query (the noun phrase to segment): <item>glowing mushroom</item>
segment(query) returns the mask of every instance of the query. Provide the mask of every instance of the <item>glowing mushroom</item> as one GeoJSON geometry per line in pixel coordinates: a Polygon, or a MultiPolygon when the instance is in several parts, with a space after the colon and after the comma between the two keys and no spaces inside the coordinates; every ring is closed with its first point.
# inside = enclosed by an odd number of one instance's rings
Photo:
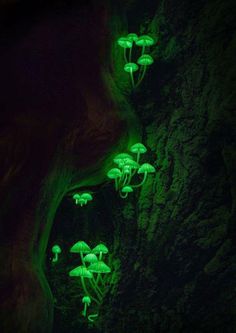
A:
{"type": "Polygon", "coordinates": [[[137,154],[137,163],[138,163],[140,158],[140,154],[143,154],[147,152],[147,150],[145,146],[141,143],[137,143],[133,145],[130,149],[131,152],[137,154]]]}
{"type": "Polygon", "coordinates": [[[99,259],[101,262],[102,256],[103,254],[107,254],[109,251],[107,247],[103,244],[99,244],[94,248],[92,249],[92,253],[95,254],[99,254],[99,259]]]}
{"type": "Polygon", "coordinates": [[[58,254],[62,253],[61,252],[61,249],[59,245],[54,245],[52,248],[52,252],[54,255],[54,256],[52,260],[52,262],[57,262],[58,260],[58,254]]]}
{"type": "Polygon", "coordinates": [[[119,46],[123,48],[124,50],[124,58],[126,63],[128,62],[126,54],[126,50],[129,49],[130,49],[130,53],[131,55],[132,44],[133,46],[133,41],[129,40],[131,39],[127,37],[120,37],[117,42],[119,46]]]}
{"type": "Polygon", "coordinates": [[[146,47],[150,46],[154,44],[154,39],[151,37],[147,35],[143,35],[139,37],[137,37],[139,38],[135,41],[136,45],[142,47],[142,54],[144,54],[145,47],[146,47]]]}
{"type": "Polygon", "coordinates": [[[85,279],[92,279],[93,275],[91,271],[90,271],[84,266],[78,266],[69,272],[69,276],[72,277],[80,277],[81,279],[81,281],[82,287],[85,293],[86,294],[97,303],[100,304],[100,298],[98,301],[96,298],[92,297],[88,291],[86,286],[85,279]]]}
{"type": "Polygon", "coordinates": [[[144,174],[144,177],[141,183],[137,185],[132,185],[133,189],[135,187],[139,187],[143,185],[145,182],[148,174],[150,173],[154,173],[156,171],[154,167],[150,164],[149,163],[145,163],[143,164],[142,164],[138,170],[138,174],[144,174]]]}
{"type": "Polygon", "coordinates": [[[141,56],[137,59],[139,60],[137,61],[139,65],[144,66],[148,66],[152,64],[153,64],[153,58],[149,55],[147,54],[145,54],[141,56]]]}
{"type": "Polygon", "coordinates": [[[90,296],[86,295],[88,296],[84,296],[82,299],[82,302],[84,305],[83,313],[82,313],[84,317],[86,317],[87,309],[88,305],[89,307],[91,303],[91,300],[90,296]]]}
{"type": "Polygon", "coordinates": [[[121,191],[121,192],[125,194],[124,195],[120,194],[122,198],[125,198],[129,195],[127,194],[133,192],[133,191],[132,187],[127,185],[128,186],[124,186],[121,191]]]}
{"type": "Polygon", "coordinates": [[[133,88],[134,86],[135,88],[133,73],[137,71],[139,67],[138,66],[136,63],[128,62],[130,63],[126,63],[124,67],[124,70],[129,73],[130,73],[131,80],[133,88]]]}
{"type": "Polygon", "coordinates": [[[115,187],[117,191],[119,184],[119,177],[120,179],[122,175],[122,171],[121,173],[120,169],[116,168],[112,168],[114,169],[110,169],[107,174],[107,177],[111,179],[114,179],[115,181],[115,187]]]}
{"type": "Polygon", "coordinates": [[[86,204],[88,202],[86,201],[91,201],[93,198],[91,194],[89,193],[82,193],[81,196],[81,198],[85,200],[86,204]]]}
{"type": "Polygon", "coordinates": [[[84,262],[92,264],[90,263],[94,263],[98,261],[98,259],[96,255],[92,253],[87,254],[84,258],[84,262]]]}
{"type": "Polygon", "coordinates": [[[81,260],[83,264],[84,265],[85,265],[84,262],[83,254],[86,254],[91,252],[91,250],[89,246],[83,241],[79,241],[73,245],[70,250],[71,253],[79,253],[81,258],[81,260]]]}
{"type": "Polygon", "coordinates": [[[137,34],[133,33],[129,33],[127,36],[127,37],[130,41],[135,42],[139,39],[138,38],[137,34]]]}
{"type": "Polygon", "coordinates": [[[73,195],[73,199],[75,200],[76,205],[79,203],[80,195],[77,193],[73,195]]]}

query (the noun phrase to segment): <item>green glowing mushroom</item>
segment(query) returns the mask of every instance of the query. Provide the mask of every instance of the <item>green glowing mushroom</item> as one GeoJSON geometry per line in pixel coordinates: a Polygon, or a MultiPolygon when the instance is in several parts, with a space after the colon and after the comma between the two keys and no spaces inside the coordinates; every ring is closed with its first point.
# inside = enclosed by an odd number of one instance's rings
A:
{"type": "Polygon", "coordinates": [[[133,191],[132,187],[127,185],[128,186],[124,186],[121,191],[124,193],[128,193],[126,194],[133,192],[133,191]]]}
{"type": "Polygon", "coordinates": [[[87,295],[88,296],[85,296],[82,298],[82,302],[84,305],[83,313],[82,313],[84,317],[86,317],[87,309],[88,305],[89,307],[91,303],[91,298],[87,295]]]}
{"type": "Polygon", "coordinates": [[[97,262],[98,260],[97,256],[95,254],[91,253],[87,254],[84,258],[84,262],[91,263],[89,264],[97,262]]]}
{"type": "Polygon", "coordinates": [[[73,195],[73,199],[75,200],[76,205],[80,202],[78,200],[80,199],[80,195],[77,193],[73,195]]]}
{"type": "Polygon", "coordinates": [[[80,204],[81,207],[87,203],[87,200],[81,197],[78,199],[77,200],[77,204],[80,204]]]}
{"type": "Polygon", "coordinates": [[[145,54],[139,57],[137,62],[138,62],[139,65],[143,66],[147,66],[153,64],[153,58],[149,55],[147,54],[145,54]]]}
{"type": "Polygon", "coordinates": [[[122,174],[120,170],[121,169],[115,168],[111,169],[110,169],[107,174],[107,177],[111,179],[114,179],[115,181],[115,188],[117,191],[119,184],[119,178],[121,178],[122,174]]]}
{"type": "Polygon", "coordinates": [[[142,164],[138,170],[138,174],[144,174],[144,177],[141,183],[137,185],[132,185],[133,189],[135,187],[139,187],[143,185],[145,182],[148,174],[150,173],[154,173],[156,171],[154,167],[150,164],[149,163],[145,163],[143,164],[142,164]]]}
{"type": "Polygon", "coordinates": [[[132,46],[132,40],[131,42],[130,38],[126,37],[120,37],[117,42],[120,47],[125,48],[131,48],[132,46]]]}
{"type": "Polygon", "coordinates": [[[93,198],[91,194],[89,193],[83,193],[82,195],[81,193],[81,198],[85,200],[87,204],[87,201],[91,201],[93,198]]]}
{"type": "Polygon", "coordinates": [[[119,164],[122,162],[124,162],[124,165],[126,161],[129,160],[133,160],[133,158],[130,154],[126,153],[121,153],[117,155],[116,155],[114,159],[113,158],[114,163],[119,164]]]}
{"type": "Polygon", "coordinates": [[[52,262],[57,262],[58,260],[58,254],[62,253],[61,252],[61,249],[59,245],[54,245],[52,248],[52,252],[54,255],[54,256],[52,260],[52,262]]]}
{"type": "Polygon", "coordinates": [[[125,186],[121,189],[121,193],[120,194],[121,198],[125,198],[127,197],[129,193],[133,192],[133,190],[131,186],[125,185],[127,186],[125,186]],[[122,194],[123,193],[125,194],[122,194]]]}
{"type": "Polygon", "coordinates": [[[141,143],[138,143],[134,144],[132,147],[131,145],[130,151],[133,153],[137,154],[137,163],[138,163],[140,158],[140,154],[143,154],[147,152],[147,150],[145,146],[141,143]]]}
{"type": "Polygon", "coordinates": [[[81,260],[84,266],[84,261],[83,254],[86,254],[91,252],[91,248],[83,241],[79,241],[77,242],[71,247],[70,252],[73,253],[79,253],[81,258],[81,260]]]}
{"type": "Polygon", "coordinates": [[[88,269],[90,272],[95,273],[106,274],[111,272],[111,271],[110,267],[106,265],[103,261],[99,261],[96,263],[94,263],[89,266],[88,269]]]}
{"type": "Polygon", "coordinates": [[[131,52],[133,43],[129,38],[125,37],[120,37],[117,42],[118,42],[118,45],[124,49],[124,59],[127,64],[128,60],[126,54],[126,50],[128,49],[130,50],[130,54],[131,56],[131,52]]]}
{"type": "Polygon", "coordinates": [[[95,254],[99,254],[99,260],[103,259],[102,258],[102,255],[105,254],[107,254],[109,251],[107,247],[103,244],[99,244],[94,248],[92,249],[92,253],[95,254]]]}
{"type": "Polygon", "coordinates": [[[86,294],[98,304],[100,304],[100,300],[95,299],[97,298],[92,297],[88,291],[86,286],[85,279],[92,279],[93,277],[93,276],[92,272],[88,270],[85,266],[78,266],[69,272],[69,276],[72,277],[80,277],[81,281],[82,287],[85,293],[86,294]]]}
{"type": "Polygon", "coordinates": [[[143,35],[139,37],[138,38],[135,42],[137,46],[146,47],[146,46],[150,46],[154,44],[154,39],[151,37],[147,35],[143,35]]]}
{"type": "Polygon", "coordinates": [[[131,79],[132,87],[135,87],[133,73],[137,71],[139,67],[136,63],[128,62],[130,63],[126,63],[124,67],[124,70],[130,74],[131,79]]]}

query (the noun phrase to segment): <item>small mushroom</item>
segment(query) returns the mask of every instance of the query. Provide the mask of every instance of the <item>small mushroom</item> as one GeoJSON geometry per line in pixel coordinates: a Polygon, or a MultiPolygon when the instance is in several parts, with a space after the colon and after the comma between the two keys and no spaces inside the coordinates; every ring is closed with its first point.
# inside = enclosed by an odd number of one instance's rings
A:
{"type": "Polygon", "coordinates": [[[75,200],[76,205],[79,203],[80,195],[77,193],[73,195],[73,199],[75,200]]]}
{"type": "Polygon", "coordinates": [[[138,174],[144,174],[144,177],[141,183],[137,185],[132,185],[133,189],[135,187],[139,187],[143,185],[145,182],[148,174],[150,173],[154,173],[156,171],[154,167],[150,164],[149,163],[145,163],[143,164],[142,164],[138,170],[138,174]]]}
{"type": "Polygon", "coordinates": [[[95,254],[91,253],[87,254],[84,258],[84,262],[91,263],[89,264],[97,262],[98,260],[97,256],[95,254]]]}
{"type": "Polygon", "coordinates": [[[85,203],[87,203],[87,201],[91,201],[93,198],[91,194],[86,192],[87,193],[82,193],[81,196],[81,198],[85,200],[85,203]]]}
{"type": "Polygon", "coordinates": [[[122,174],[120,170],[121,169],[115,168],[111,169],[110,169],[107,174],[107,177],[111,179],[114,179],[115,181],[115,188],[117,191],[119,184],[119,178],[121,178],[122,174]]]}
{"type": "Polygon", "coordinates": [[[117,42],[120,47],[125,48],[131,48],[132,46],[132,40],[131,42],[130,38],[126,37],[120,37],[117,42]]]}
{"type": "Polygon", "coordinates": [[[154,39],[151,37],[147,35],[141,35],[135,42],[137,46],[145,47],[150,46],[154,44],[154,39]]]}
{"type": "Polygon", "coordinates": [[[52,252],[54,255],[53,259],[52,260],[53,263],[58,261],[58,254],[62,253],[61,252],[61,249],[59,245],[54,245],[52,248],[52,252]]]}
{"type": "Polygon", "coordinates": [[[127,186],[124,186],[121,190],[120,194],[121,198],[125,198],[129,195],[127,194],[133,192],[133,190],[131,186],[125,185],[127,186]]]}
{"type": "Polygon", "coordinates": [[[77,204],[80,204],[81,207],[87,203],[87,200],[81,197],[77,200],[77,204]]]}
{"type": "Polygon", "coordinates": [[[147,66],[153,64],[153,59],[150,55],[146,54],[143,54],[143,55],[139,57],[137,61],[139,65],[143,66],[147,66]]]}
{"type": "Polygon", "coordinates": [[[125,165],[125,162],[129,160],[133,160],[133,158],[130,154],[126,153],[121,153],[117,155],[116,155],[114,159],[113,158],[114,163],[118,164],[119,165],[122,161],[125,165]]]}
{"type": "Polygon", "coordinates": [[[85,296],[82,298],[82,302],[84,305],[83,313],[82,313],[84,317],[86,317],[87,307],[89,307],[91,303],[91,300],[90,296],[86,295],[88,296],[85,296]]]}
{"type": "Polygon", "coordinates": [[[139,67],[138,66],[136,63],[128,62],[130,63],[126,63],[124,67],[124,70],[129,73],[130,73],[131,80],[132,86],[133,87],[135,87],[133,73],[137,71],[139,67]]]}
{"type": "Polygon", "coordinates": [[[101,261],[102,257],[103,254],[107,254],[109,251],[107,247],[105,245],[101,243],[102,244],[99,244],[95,247],[92,249],[92,253],[95,254],[99,254],[99,261],[101,261]]]}
{"type": "Polygon", "coordinates": [[[147,152],[147,150],[145,146],[141,143],[138,143],[134,144],[132,147],[131,145],[130,151],[133,153],[137,154],[137,163],[139,163],[140,155],[141,154],[143,154],[147,152]]]}

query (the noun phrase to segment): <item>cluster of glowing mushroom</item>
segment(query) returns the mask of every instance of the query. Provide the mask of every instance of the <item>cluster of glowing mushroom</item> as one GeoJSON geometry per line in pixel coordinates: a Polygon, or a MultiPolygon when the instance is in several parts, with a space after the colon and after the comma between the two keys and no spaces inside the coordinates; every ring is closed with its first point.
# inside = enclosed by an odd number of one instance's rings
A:
{"type": "Polygon", "coordinates": [[[147,35],[142,35],[138,37],[136,33],[130,33],[125,37],[120,37],[117,42],[120,47],[124,49],[124,59],[125,61],[124,70],[130,74],[131,82],[133,88],[138,87],[142,81],[145,75],[148,66],[149,66],[153,63],[153,59],[151,55],[147,54],[147,49],[154,44],[154,39],[147,35]],[[137,63],[132,61],[132,50],[134,45],[142,49],[141,56],[137,59],[137,63]],[[135,83],[134,72],[139,72],[138,78],[135,83]]]}
{"type": "Polygon", "coordinates": [[[148,174],[155,172],[155,168],[151,164],[147,163],[140,164],[140,158],[141,154],[147,153],[147,148],[141,143],[136,143],[130,148],[130,152],[137,156],[134,158],[131,154],[125,153],[121,153],[115,156],[113,160],[117,167],[110,169],[107,174],[108,178],[114,180],[115,184],[115,188],[119,193],[122,198],[126,198],[130,192],[133,192],[133,189],[142,186],[146,181],[148,174]],[[131,184],[132,179],[137,175],[143,175],[142,179],[139,183],[135,184],[131,184]]]}
{"type": "Polygon", "coordinates": [[[78,205],[82,206],[81,207],[85,205],[94,198],[92,196],[90,193],[86,193],[78,194],[80,193],[75,193],[73,196],[74,201],[75,199],[75,204],[78,205]]]}
{"type": "Polygon", "coordinates": [[[81,265],[75,268],[69,272],[69,277],[75,277],[80,278],[81,284],[84,294],[82,301],[84,306],[82,314],[83,316],[88,318],[89,321],[93,322],[98,315],[98,313],[91,314],[87,316],[87,310],[91,303],[94,302],[99,306],[102,302],[106,289],[106,285],[104,275],[110,273],[111,271],[110,267],[105,264],[103,260],[103,255],[108,253],[108,248],[103,244],[99,244],[92,249],[83,241],[79,241],[73,245],[70,250],[71,253],[76,253],[80,255],[81,265]]]}

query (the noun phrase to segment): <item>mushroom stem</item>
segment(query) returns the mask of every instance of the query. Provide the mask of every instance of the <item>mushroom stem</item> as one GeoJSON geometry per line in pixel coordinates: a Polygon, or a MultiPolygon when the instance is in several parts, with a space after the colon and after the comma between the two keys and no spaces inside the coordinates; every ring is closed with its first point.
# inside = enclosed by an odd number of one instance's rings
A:
{"type": "Polygon", "coordinates": [[[145,172],[144,175],[144,177],[141,183],[136,185],[131,185],[132,188],[136,188],[141,186],[145,183],[147,176],[147,172],[145,172]]]}
{"type": "Polygon", "coordinates": [[[54,256],[52,260],[53,263],[58,261],[58,253],[54,253],[54,256]]]}
{"type": "Polygon", "coordinates": [[[136,162],[139,163],[140,157],[140,152],[138,150],[137,155],[137,157],[136,162]]]}
{"type": "Polygon", "coordinates": [[[86,285],[83,277],[81,275],[81,282],[84,292],[93,300],[99,305],[102,303],[96,299],[97,298],[92,297],[90,293],[88,291],[86,287],[86,285]]]}
{"type": "Polygon", "coordinates": [[[129,62],[133,62],[131,61],[132,57],[132,46],[129,50],[129,62]]]}
{"type": "Polygon", "coordinates": [[[84,304],[84,309],[82,314],[85,318],[86,317],[87,307],[87,303],[84,304]]]}
{"type": "Polygon", "coordinates": [[[83,254],[84,253],[80,252],[81,261],[84,267],[85,266],[86,267],[83,256],[83,254]]]}
{"type": "MultiPolygon", "coordinates": [[[[124,196],[120,190],[119,193],[121,198],[126,198],[128,195],[128,193],[125,193],[124,196]]],[[[132,187],[133,187],[133,186],[132,185],[132,187]]]]}
{"type": "Polygon", "coordinates": [[[140,73],[137,84],[136,83],[136,87],[138,87],[142,81],[146,72],[147,67],[146,65],[142,66],[143,70],[144,71],[140,71],[140,73]]]}
{"type": "Polygon", "coordinates": [[[99,300],[101,303],[103,294],[100,289],[97,285],[94,278],[92,278],[91,280],[90,278],[90,283],[99,300]]]}
{"type": "Polygon", "coordinates": [[[91,318],[95,318],[98,317],[98,314],[91,314],[88,316],[88,320],[92,322],[94,322],[94,319],[91,318]]]}
{"type": "Polygon", "coordinates": [[[128,62],[128,60],[126,54],[126,48],[124,48],[124,59],[127,64],[128,62]]]}
{"type": "Polygon", "coordinates": [[[145,52],[145,45],[142,46],[142,51],[141,55],[143,55],[145,52]]]}
{"type": "Polygon", "coordinates": [[[132,86],[134,89],[135,85],[134,82],[133,71],[131,67],[130,74],[132,86]]]}

